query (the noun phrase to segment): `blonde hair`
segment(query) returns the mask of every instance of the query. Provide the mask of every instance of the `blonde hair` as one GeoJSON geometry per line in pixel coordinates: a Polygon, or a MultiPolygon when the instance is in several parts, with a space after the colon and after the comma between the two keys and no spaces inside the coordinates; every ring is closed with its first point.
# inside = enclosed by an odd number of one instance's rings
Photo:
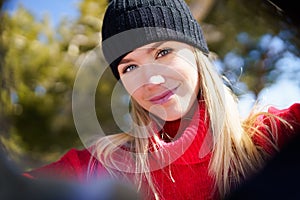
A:
{"type": "MultiPolygon", "coordinates": [[[[200,88],[202,97],[205,101],[212,137],[212,156],[209,168],[210,175],[215,179],[215,192],[221,197],[225,197],[231,189],[235,187],[252,174],[261,168],[270,155],[263,148],[256,146],[252,139],[254,134],[260,135],[267,142],[276,149],[277,131],[275,124],[276,117],[264,112],[255,113],[251,113],[247,119],[242,121],[240,117],[237,105],[237,98],[223,82],[221,77],[216,71],[210,59],[199,50],[195,48],[195,56],[199,73],[200,88]],[[263,115],[269,117],[271,125],[269,132],[273,134],[274,138],[268,138],[258,129],[265,124],[258,124],[257,118],[263,115]]],[[[95,145],[95,155],[113,176],[118,176],[118,170],[122,171],[116,162],[113,158],[113,154],[124,144],[130,144],[130,149],[134,149],[134,163],[133,167],[136,172],[134,178],[134,182],[140,191],[142,184],[142,178],[146,179],[151,190],[157,199],[159,199],[159,193],[151,176],[149,167],[149,139],[142,136],[156,135],[148,132],[153,130],[145,128],[150,122],[149,113],[136,102],[132,99],[132,118],[137,123],[133,125],[131,135],[125,133],[121,133],[100,138],[95,145]]],[[[159,143],[159,139],[154,137],[154,144],[159,143]]]]}

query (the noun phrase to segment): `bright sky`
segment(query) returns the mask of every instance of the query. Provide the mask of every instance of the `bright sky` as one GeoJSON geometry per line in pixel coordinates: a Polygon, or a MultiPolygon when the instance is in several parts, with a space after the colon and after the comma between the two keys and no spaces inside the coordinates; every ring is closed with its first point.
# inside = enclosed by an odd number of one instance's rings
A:
{"type": "Polygon", "coordinates": [[[74,18],[78,15],[77,4],[81,1],[79,0],[39,0],[41,1],[35,0],[10,0],[7,6],[7,8],[11,11],[15,10],[18,5],[21,4],[39,19],[41,19],[43,15],[47,13],[50,17],[51,21],[55,27],[57,25],[59,21],[62,17],[66,17],[70,19],[74,18]]]}
{"type": "MultiPolygon", "coordinates": [[[[283,109],[288,107],[292,104],[296,102],[300,103],[300,89],[295,82],[295,81],[287,79],[279,79],[278,82],[269,87],[265,88],[260,94],[259,97],[260,101],[260,105],[269,106],[273,106],[279,109],[283,109]]],[[[254,98],[252,94],[248,94],[240,97],[240,101],[239,108],[240,106],[241,116],[246,117],[250,110],[254,102],[254,98]]]]}

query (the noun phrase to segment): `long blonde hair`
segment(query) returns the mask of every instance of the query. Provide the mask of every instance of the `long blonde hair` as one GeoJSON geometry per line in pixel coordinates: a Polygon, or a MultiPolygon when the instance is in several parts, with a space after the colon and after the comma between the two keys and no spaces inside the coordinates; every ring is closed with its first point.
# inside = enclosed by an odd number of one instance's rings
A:
{"type": "MultiPolygon", "coordinates": [[[[277,133],[276,126],[271,126],[272,130],[270,130],[274,136],[274,140],[267,138],[259,131],[259,127],[264,124],[258,124],[257,118],[262,115],[268,116],[268,114],[263,112],[250,114],[246,120],[242,121],[240,117],[237,105],[237,98],[225,85],[217,72],[210,59],[199,50],[195,48],[195,56],[199,72],[200,90],[206,106],[212,137],[212,156],[209,168],[210,175],[215,179],[215,191],[221,197],[225,197],[231,189],[239,185],[242,181],[262,167],[269,155],[263,148],[256,146],[252,140],[253,134],[259,134],[276,149],[276,137],[277,133]]],[[[122,171],[113,157],[114,153],[118,151],[121,145],[130,144],[130,149],[134,149],[134,163],[133,167],[136,172],[133,180],[139,190],[141,187],[143,178],[146,179],[151,190],[157,199],[159,199],[159,193],[151,176],[149,167],[149,140],[146,136],[153,130],[145,128],[150,122],[149,113],[136,102],[132,99],[132,117],[136,124],[132,126],[132,134],[121,133],[100,138],[96,143],[95,147],[95,155],[113,176],[119,176],[115,169],[122,171]],[[141,137],[133,137],[135,136],[143,136],[141,137]]],[[[275,124],[274,116],[270,116],[271,123],[275,124]]],[[[159,143],[159,139],[154,137],[154,142],[159,143]]]]}

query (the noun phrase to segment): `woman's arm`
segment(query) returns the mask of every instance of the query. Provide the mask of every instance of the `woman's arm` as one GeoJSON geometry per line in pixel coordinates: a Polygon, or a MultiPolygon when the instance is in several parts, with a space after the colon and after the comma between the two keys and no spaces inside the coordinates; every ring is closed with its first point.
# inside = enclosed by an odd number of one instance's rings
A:
{"type": "Polygon", "coordinates": [[[35,178],[50,178],[54,179],[58,178],[61,179],[76,180],[81,182],[85,181],[87,177],[88,167],[90,161],[97,162],[98,166],[97,173],[104,173],[105,170],[95,158],[91,156],[90,152],[87,149],[79,150],[72,148],[57,161],[46,165],[36,169],[23,173],[24,177],[35,178]]]}
{"type": "Polygon", "coordinates": [[[297,134],[300,132],[300,103],[294,103],[289,107],[285,109],[278,109],[274,107],[270,107],[268,110],[268,114],[264,114],[264,115],[258,118],[258,122],[259,130],[262,135],[256,133],[253,138],[255,144],[264,148],[269,154],[274,154],[274,151],[278,150],[274,148],[269,141],[265,140],[268,139],[274,143],[275,143],[279,150],[286,144],[297,134]]]}

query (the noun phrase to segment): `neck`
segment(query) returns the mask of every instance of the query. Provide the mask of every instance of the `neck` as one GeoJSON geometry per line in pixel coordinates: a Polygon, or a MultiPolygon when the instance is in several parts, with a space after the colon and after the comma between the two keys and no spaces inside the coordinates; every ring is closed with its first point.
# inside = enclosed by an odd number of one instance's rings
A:
{"type": "Polygon", "coordinates": [[[184,131],[188,126],[193,118],[195,112],[199,109],[198,105],[198,101],[195,101],[188,113],[183,116],[183,117],[176,120],[170,121],[168,121],[158,120],[158,124],[161,129],[159,133],[160,133],[161,139],[162,139],[166,142],[170,142],[174,139],[179,138],[184,131]]]}

